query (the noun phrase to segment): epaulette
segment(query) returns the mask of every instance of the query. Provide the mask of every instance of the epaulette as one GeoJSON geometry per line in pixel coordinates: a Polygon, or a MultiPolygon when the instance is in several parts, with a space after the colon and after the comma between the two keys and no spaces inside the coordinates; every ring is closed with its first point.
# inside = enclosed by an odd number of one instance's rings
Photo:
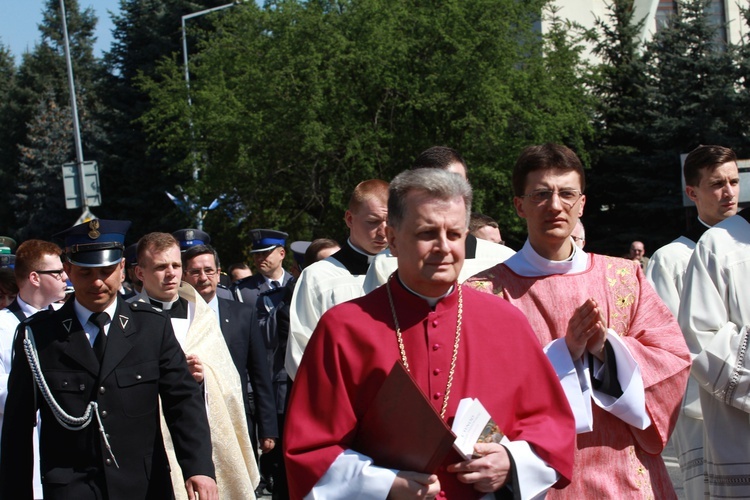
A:
{"type": "Polygon", "coordinates": [[[163,311],[161,309],[154,306],[148,302],[135,301],[135,302],[128,303],[132,311],[150,312],[162,315],[163,311]]]}

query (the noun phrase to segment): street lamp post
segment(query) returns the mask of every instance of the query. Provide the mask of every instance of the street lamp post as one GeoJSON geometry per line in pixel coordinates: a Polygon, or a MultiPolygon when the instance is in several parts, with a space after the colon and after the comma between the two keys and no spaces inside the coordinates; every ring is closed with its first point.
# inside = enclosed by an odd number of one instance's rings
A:
{"type": "MultiPolygon", "coordinates": [[[[192,117],[190,109],[192,104],[190,85],[186,24],[186,21],[190,19],[232,7],[240,3],[240,0],[234,2],[184,15],[181,18],[184,74],[186,85],[189,110],[189,125],[192,139],[194,145],[194,130],[192,117]]],[[[199,170],[197,158],[197,154],[194,149],[193,154],[193,179],[197,182],[199,174],[199,170]]],[[[198,229],[202,230],[203,222],[203,218],[202,209],[199,208],[196,221],[198,229]]]]}

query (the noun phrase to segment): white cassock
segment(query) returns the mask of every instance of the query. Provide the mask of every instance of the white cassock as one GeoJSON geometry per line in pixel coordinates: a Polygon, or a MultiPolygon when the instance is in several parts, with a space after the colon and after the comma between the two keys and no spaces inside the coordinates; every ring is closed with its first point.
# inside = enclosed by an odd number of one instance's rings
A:
{"type": "MultiPolygon", "coordinates": [[[[334,254],[305,268],[298,279],[290,307],[290,323],[285,362],[285,369],[290,378],[294,379],[309,339],[323,313],[335,305],[363,296],[364,292],[363,285],[366,274],[353,274],[342,262],[335,258],[339,254],[334,254]]],[[[369,256],[355,249],[347,242],[349,248],[360,255],[362,259],[367,259],[366,264],[372,261],[375,256],[369,256]]]]}
{"type": "Polygon", "coordinates": [[[748,340],[747,327],[750,321],[750,223],[741,215],[736,215],[721,222],[706,232],[697,244],[686,271],[678,318],[693,359],[692,375],[700,385],[700,399],[705,425],[704,447],[706,476],[711,498],[750,498],[750,357],[746,352],[748,340]]]}
{"type": "MultiPolygon", "coordinates": [[[[679,417],[671,438],[676,449],[683,478],[683,489],[687,500],[701,500],[705,499],[703,441],[703,420],[699,395],[699,386],[694,377],[690,376],[681,407],[679,417]]],[[[657,292],[674,316],[678,315],[681,295],[683,288],[685,272],[696,243],[686,236],[681,236],[672,242],[658,249],[651,257],[645,273],[657,292]]]]}

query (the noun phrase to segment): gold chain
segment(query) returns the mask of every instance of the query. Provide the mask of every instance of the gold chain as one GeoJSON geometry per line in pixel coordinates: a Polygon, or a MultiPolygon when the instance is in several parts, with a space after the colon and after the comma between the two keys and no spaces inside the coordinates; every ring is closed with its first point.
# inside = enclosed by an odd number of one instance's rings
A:
{"type": "MultiPolygon", "coordinates": [[[[462,324],[462,287],[457,282],[458,304],[457,325],[450,368],[440,416],[444,419],[446,413],[456,365],[462,324]]],[[[390,287],[390,282],[394,274],[389,277],[386,287],[394,323],[396,331],[396,335],[402,362],[407,370],[410,371],[400,328],[397,318],[396,311],[390,287]]]]}

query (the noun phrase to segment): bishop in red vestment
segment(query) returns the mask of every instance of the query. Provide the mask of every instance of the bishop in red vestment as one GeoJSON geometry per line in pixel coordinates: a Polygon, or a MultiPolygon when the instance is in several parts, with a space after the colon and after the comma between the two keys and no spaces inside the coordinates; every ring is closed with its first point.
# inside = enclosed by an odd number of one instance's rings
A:
{"type": "Polygon", "coordinates": [[[573,418],[563,391],[526,318],[517,309],[498,298],[456,284],[462,261],[471,192],[467,182],[452,173],[424,168],[403,173],[390,184],[388,241],[400,267],[388,283],[365,296],[334,307],[323,315],[309,342],[293,387],[286,429],[285,453],[292,499],[304,498],[314,489],[319,498],[353,498],[384,499],[407,479],[410,486],[426,488],[426,497],[464,499],[491,497],[499,490],[516,498],[542,497],[550,486],[565,487],[571,476],[575,435],[573,418]],[[476,445],[482,457],[456,464],[447,459],[435,476],[383,469],[352,448],[360,421],[396,360],[408,360],[409,370],[438,413],[445,406],[444,420],[451,424],[461,398],[479,398],[507,438],[500,444],[476,445]],[[404,346],[400,351],[397,330],[404,346]]]}

